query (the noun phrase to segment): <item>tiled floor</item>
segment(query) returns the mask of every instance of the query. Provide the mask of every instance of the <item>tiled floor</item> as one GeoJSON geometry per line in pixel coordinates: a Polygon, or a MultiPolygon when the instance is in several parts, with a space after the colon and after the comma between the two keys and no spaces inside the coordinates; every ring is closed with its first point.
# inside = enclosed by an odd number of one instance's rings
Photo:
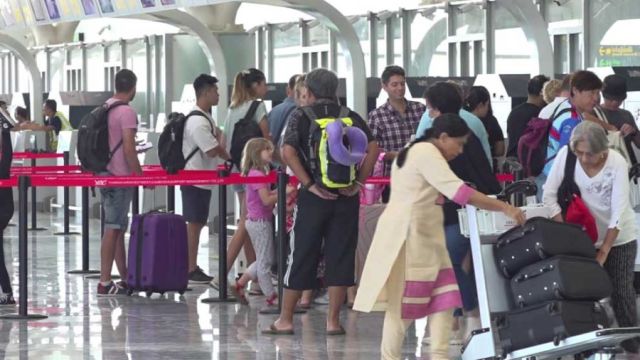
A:
{"type": "MultiPolygon", "coordinates": [[[[182,297],[173,293],[161,297],[157,293],[150,298],[143,295],[96,298],[97,280],[66,273],[81,266],[81,236],[66,237],[50,235],[60,229],[60,219],[53,220],[50,214],[39,214],[38,224],[50,227],[48,231],[30,233],[29,250],[29,312],[48,315],[48,319],[25,322],[0,320],[0,359],[233,359],[296,359],[323,360],[380,359],[379,346],[381,338],[382,316],[358,313],[345,309],[341,316],[348,335],[341,337],[327,337],[324,333],[326,306],[320,306],[296,318],[296,336],[273,337],[261,335],[259,330],[266,327],[276,318],[272,315],[259,315],[258,311],[264,300],[259,297],[251,298],[252,306],[246,307],[235,304],[204,304],[199,300],[217,295],[217,291],[207,286],[196,286],[182,297]]],[[[424,319],[409,329],[404,348],[405,359],[429,359],[421,345],[425,324],[424,319]]],[[[14,292],[18,294],[18,250],[17,227],[9,227],[5,233],[5,250],[14,286],[14,292]]],[[[213,236],[210,242],[201,243],[199,264],[208,272],[217,274],[217,243],[213,236]]],[[[91,221],[91,268],[98,268],[99,236],[98,221],[91,221]]],[[[0,314],[15,313],[17,306],[0,307],[0,314]]],[[[458,358],[459,348],[451,348],[451,358],[458,358]]]]}
{"type": "MultiPolygon", "coordinates": [[[[50,235],[60,229],[60,219],[52,220],[51,214],[38,214],[38,225],[48,227],[47,231],[29,232],[29,312],[48,315],[48,319],[25,322],[0,320],[0,359],[234,359],[379,359],[382,318],[380,314],[371,315],[358,313],[345,309],[342,315],[348,336],[328,338],[324,333],[326,306],[319,306],[305,314],[296,316],[296,335],[291,337],[273,337],[261,335],[260,329],[267,327],[277,316],[257,314],[264,301],[259,297],[251,297],[252,306],[246,307],[235,304],[203,304],[200,299],[219,295],[215,290],[206,286],[195,286],[181,298],[178,294],[152,295],[151,299],[142,294],[129,297],[96,298],[97,280],[66,273],[81,267],[81,236],[66,237],[50,235]]],[[[9,227],[5,232],[5,254],[14,287],[14,294],[18,294],[18,248],[17,227],[9,227]]],[[[210,243],[201,244],[199,264],[208,272],[217,274],[217,242],[213,236],[210,243]]],[[[405,347],[406,357],[410,359],[422,358],[423,350],[419,344],[423,331],[411,328],[405,347]]],[[[99,265],[99,221],[91,221],[90,267],[96,269],[99,265]]],[[[17,306],[2,306],[0,315],[17,311],[17,306]]],[[[425,322],[421,320],[417,329],[424,329],[425,322]]],[[[80,230],[79,226],[72,226],[72,230],[80,230]]],[[[452,357],[459,349],[452,349],[452,357]]]]}

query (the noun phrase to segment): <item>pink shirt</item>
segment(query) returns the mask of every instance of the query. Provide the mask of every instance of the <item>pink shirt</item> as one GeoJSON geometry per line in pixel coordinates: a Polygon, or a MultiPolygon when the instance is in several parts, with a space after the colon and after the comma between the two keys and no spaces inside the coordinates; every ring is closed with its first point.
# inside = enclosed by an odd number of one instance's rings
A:
{"type": "MultiPolygon", "coordinates": [[[[109,143],[111,151],[123,140],[123,129],[130,129],[137,130],[137,115],[134,109],[128,105],[121,105],[112,109],[109,113],[109,143]]],[[[123,149],[123,145],[120,145],[119,147],[112,156],[111,160],[106,169],[114,176],[127,176],[132,174],[132,171],[127,163],[123,149]]],[[[106,101],[109,105],[119,100],[112,98],[106,101]]]]}
{"type": "MultiPolygon", "coordinates": [[[[246,197],[247,207],[247,218],[250,220],[271,220],[273,216],[273,212],[274,206],[266,206],[263,204],[259,194],[259,189],[270,189],[270,184],[248,184],[247,187],[246,197]]],[[[266,175],[262,172],[255,169],[249,171],[247,176],[262,177],[266,175]]]]}

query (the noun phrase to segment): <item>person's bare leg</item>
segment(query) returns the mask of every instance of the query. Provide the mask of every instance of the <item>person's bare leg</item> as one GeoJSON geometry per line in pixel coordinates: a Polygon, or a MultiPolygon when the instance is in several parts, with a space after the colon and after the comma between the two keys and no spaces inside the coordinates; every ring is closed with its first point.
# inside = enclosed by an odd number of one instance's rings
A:
{"type": "Polygon", "coordinates": [[[111,281],[111,273],[115,256],[116,248],[116,244],[122,230],[116,229],[105,228],[104,233],[102,240],[101,247],[101,265],[100,280],[102,283],[111,281]]]}
{"type": "MultiPolygon", "coordinates": [[[[227,273],[230,271],[239,253],[243,246],[251,242],[245,226],[246,212],[246,192],[238,192],[236,194],[240,207],[240,216],[236,231],[229,242],[227,250],[227,273]]],[[[247,261],[247,268],[255,259],[255,251],[253,251],[253,261],[251,262],[247,261]]],[[[250,250],[254,250],[252,246],[250,250]]]]}
{"type": "Polygon", "coordinates": [[[199,245],[199,239],[202,228],[203,230],[204,224],[190,222],[187,224],[188,240],[188,269],[189,273],[196,270],[197,266],[197,257],[199,245]]]}
{"type": "Polygon", "coordinates": [[[282,307],[281,312],[279,317],[274,324],[278,330],[288,330],[293,329],[293,317],[297,302],[301,295],[302,291],[288,289],[284,289],[283,293],[282,307]]]}
{"type": "Polygon", "coordinates": [[[310,306],[313,300],[313,290],[304,290],[302,293],[302,295],[300,301],[300,305],[306,306],[310,306]]]}
{"type": "Polygon", "coordinates": [[[339,330],[341,326],[340,323],[340,312],[345,300],[347,289],[347,287],[337,286],[333,286],[328,288],[329,296],[329,307],[327,315],[327,331],[339,330]]]}
{"type": "Polygon", "coordinates": [[[121,231],[120,235],[118,237],[116,242],[115,255],[115,262],[120,276],[122,281],[126,281],[128,274],[127,270],[126,253],[125,245],[124,240],[125,232],[121,231]]]}
{"type": "Polygon", "coordinates": [[[352,286],[347,289],[347,305],[348,303],[349,307],[352,307],[355,301],[356,296],[357,292],[357,286],[352,286]]]}

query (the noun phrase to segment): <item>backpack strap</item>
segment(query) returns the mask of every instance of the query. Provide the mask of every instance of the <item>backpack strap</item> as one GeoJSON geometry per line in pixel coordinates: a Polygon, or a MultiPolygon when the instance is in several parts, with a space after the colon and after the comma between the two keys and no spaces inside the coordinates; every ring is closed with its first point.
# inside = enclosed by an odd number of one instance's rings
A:
{"type": "Polygon", "coordinates": [[[315,132],[319,127],[316,121],[319,118],[311,106],[305,106],[301,108],[306,117],[309,119],[309,132],[307,142],[309,152],[308,157],[308,164],[312,172],[311,176],[313,177],[316,172],[317,168],[317,157],[315,151],[314,152],[313,136],[315,132]]]}
{"type": "Polygon", "coordinates": [[[251,105],[244,117],[241,121],[252,121],[253,117],[254,117],[258,107],[262,102],[261,100],[254,100],[251,104],[251,105]]]}
{"type": "MultiPolygon", "coordinates": [[[[199,110],[194,110],[185,116],[183,127],[184,125],[186,128],[186,123],[189,118],[189,117],[193,116],[198,115],[205,117],[209,122],[213,131],[213,123],[205,113],[199,110]]],[[[199,150],[198,146],[196,146],[189,154],[185,159],[185,166],[190,160],[199,150]]],[[[184,138],[184,133],[183,136],[184,138]]]]}
{"type": "MultiPolygon", "coordinates": [[[[129,103],[119,100],[117,101],[116,101],[111,104],[105,103],[104,106],[107,111],[107,114],[113,109],[119,106],[126,105],[129,103]]],[[[109,154],[109,158],[111,158],[119,149],[123,144],[123,140],[121,139],[119,143],[111,150],[109,154]]],[[[108,114],[107,116],[107,122],[108,120],[108,114]]]]}
{"type": "Polygon", "coordinates": [[[565,164],[564,173],[564,179],[565,179],[569,182],[574,182],[574,176],[577,159],[576,155],[569,149],[567,149],[567,156],[565,164]]]}

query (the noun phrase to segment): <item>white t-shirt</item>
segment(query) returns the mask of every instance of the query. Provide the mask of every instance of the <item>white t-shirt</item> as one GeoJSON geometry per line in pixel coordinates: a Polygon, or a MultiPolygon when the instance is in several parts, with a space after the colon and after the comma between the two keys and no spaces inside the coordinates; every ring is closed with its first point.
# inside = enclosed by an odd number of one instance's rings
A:
{"type": "MultiPolygon", "coordinates": [[[[226,151],[230,153],[232,140],[233,131],[235,124],[245,117],[253,101],[248,101],[234,108],[229,108],[227,117],[224,123],[223,129],[226,142],[226,151]]],[[[257,108],[253,118],[258,124],[264,118],[266,117],[267,113],[265,104],[262,101],[257,108]]]]}
{"type": "MultiPolygon", "coordinates": [[[[205,153],[220,145],[215,136],[214,129],[216,125],[213,119],[204,111],[196,105],[191,111],[199,111],[207,116],[197,115],[192,115],[186,123],[183,138],[183,148],[182,146],[183,155],[186,159],[193,150],[197,148],[198,150],[185,165],[185,170],[216,170],[219,162],[218,157],[212,158],[205,153]]],[[[214,186],[196,186],[203,189],[211,190],[214,186]]]]}
{"type": "MultiPolygon", "coordinates": [[[[628,168],[627,162],[620,154],[613,150],[609,150],[609,154],[604,166],[598,174],[591,178],[586,174],[579,161],[576,161],[574,180],[580,190],[582,199],[596,220],[598,235],[598,240],[595,245],[598,249],[602,244],[605,238],[607,230],[611,228],[618,228],[620,232],[613,246],[623,245],[636,239],[636,225],[634,212],[630,204],[628,168]]],[[[550,207],[552,216],[559,214],[561,209],[557,201],[557,191],[563,179],[568,150],[567,145],[559,151],[551,169],[544,187],[543,201],[546,206],[550,207]]]]}
{"type": "Polygon", "coordinates": [[[563,110],[565,108],[570,108],[571,106],[569,100],[568,102],[566,97],[556,97],[553,102],[546,105],[539,113],[538,118],[545,119],[551,119],[555,111],[556,114],[563,110]]]}

